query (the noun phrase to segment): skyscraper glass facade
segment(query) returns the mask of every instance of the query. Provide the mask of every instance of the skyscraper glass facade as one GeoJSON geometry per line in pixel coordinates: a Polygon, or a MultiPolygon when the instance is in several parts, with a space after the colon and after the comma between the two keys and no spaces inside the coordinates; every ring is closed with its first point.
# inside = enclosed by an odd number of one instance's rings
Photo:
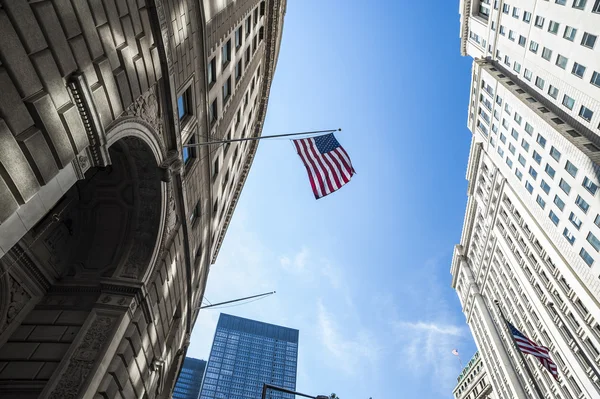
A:
{"type": "MultiPolygon", "coordinates": [[[[218,323],[202,388],[201,399],[261,399],[263,382],[293,390],[296,390],[296,378],[299,331],[297,330],[233,316],[221,313],[218,323]]],[[[293,395],[269,390],[267,398],[280,399],[278,398],[293,399],[293,395]]]]}
{"type": "Polygon", "coordinates": [[[175,386],[172,397],[174,399],[198,399],[199,396],[205,370],[207,363],[206,361],[188,357],[186,357],[183,364],[180,374],[175,386]]]}

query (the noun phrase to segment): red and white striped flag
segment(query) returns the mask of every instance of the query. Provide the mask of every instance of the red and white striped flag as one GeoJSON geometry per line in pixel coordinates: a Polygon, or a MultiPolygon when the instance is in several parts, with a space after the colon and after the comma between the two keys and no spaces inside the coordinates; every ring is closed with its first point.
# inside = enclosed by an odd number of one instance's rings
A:
{"type": "Polygon", "coordinates": [[[344,185],[349,182],[355,171],[352,166],[350,158],[346,152],[336,139],[332,133],[325,135],[303,139],[293,140],[294,144],[301,159],[306,167],[311,186],[316,199],[321,198],[339,189],[344,185]]]}
{"type": "Polygon", "coordinates": [[[550,357],[548,348],[535,343],[514,327],[511,323],[507,322],[509,328],[519,349],[523,353],[530,354],[536,357],[547,370],[551,373],[554,378],[558,380],[558,373],[557,366],[550,357]]]}

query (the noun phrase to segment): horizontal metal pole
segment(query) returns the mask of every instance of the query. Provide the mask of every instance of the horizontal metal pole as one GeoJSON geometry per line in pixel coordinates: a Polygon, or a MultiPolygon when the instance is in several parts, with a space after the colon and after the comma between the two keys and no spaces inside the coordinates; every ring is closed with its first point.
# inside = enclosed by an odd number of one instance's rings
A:
{"type": "Polygon", "coordinates": [[[243,138],[217,141],[198,143],[185,144],[183,147],[198,147],[211,145],[218,144],[223,144],[235,142],[250,141],[254,141],[264,139],[272,138],[293,136],[302,135],[316,134],[321,133],[332,133],[337,131],[341,131],[343,129],[338,129],[324,130],[318,131],[314,131],[294,133],[275,135],[243,138]]]}

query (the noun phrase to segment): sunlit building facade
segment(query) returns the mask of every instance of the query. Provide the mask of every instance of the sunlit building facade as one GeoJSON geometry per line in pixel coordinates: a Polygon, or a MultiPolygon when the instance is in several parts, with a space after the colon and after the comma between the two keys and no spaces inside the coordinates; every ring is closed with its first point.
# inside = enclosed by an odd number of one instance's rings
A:
{"type": "Polygon", "coordinates": [[[0,8],[0,293],[0,398],[171,398],[203,296],[210,266],[215,260],[256,152],[257,142],[196,147],[192,144],[261,134],[281,42],[286,0],[143,0],[77,1],[5,1],[0,8]]]}
{"type": "Polygon", "coordinates": [[[454,398],[457,399],[495,399],[490,382],[486,374],[486,371],[478,351],[476,352],[464,368],[457,379],[457,384],[453,392],[454,398]]]}
{"type": "MultiPolygon", "coordinates": [[[[201,399],[260,399],[264,383],[270,384],[295,391],[296,383],[299,331],[294,329],[242,318],[221,313],[217,326],[201,392],[201,399]]],[[[293,399],[293,395],[269,389],[267,398],[293,399]]]]}
{"type": "Polygon", "coordinates": [[[600,33],[600,1],[535,1],[461,1],[461,53],[474,57],[469,103],[468,126],[473,135],[467,169],[468,199],[461,241],[455,250],[451,268],[452,280],[480,354],[485,373],[497,398],[538,398],[537,387],[545,398],[600,398],[600,214],[599,187],[600,139],[599,135],[600,60],[596,38],[600,33]],[[532,381],[512,343],[499,309],[513,325],[534,341],[548,347],[558,369],[559,379],[555,380],[532,355],[525,357],[533,376],[532,381]]]}

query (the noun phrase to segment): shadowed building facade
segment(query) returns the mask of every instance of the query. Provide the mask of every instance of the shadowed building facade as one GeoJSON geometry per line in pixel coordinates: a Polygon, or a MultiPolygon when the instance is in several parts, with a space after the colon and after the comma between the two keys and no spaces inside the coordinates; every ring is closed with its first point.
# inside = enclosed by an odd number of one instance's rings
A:
{"type": "Polygon", "coordinates": [[[169,398],[185,355],[211,264],[215,259],[256,151],[256,142],[196,148],[184,144],[260,135],[279,50],[286,0],[120,0],[44,1],[0,0],[0,286],[0,398],[169,398]]]}

